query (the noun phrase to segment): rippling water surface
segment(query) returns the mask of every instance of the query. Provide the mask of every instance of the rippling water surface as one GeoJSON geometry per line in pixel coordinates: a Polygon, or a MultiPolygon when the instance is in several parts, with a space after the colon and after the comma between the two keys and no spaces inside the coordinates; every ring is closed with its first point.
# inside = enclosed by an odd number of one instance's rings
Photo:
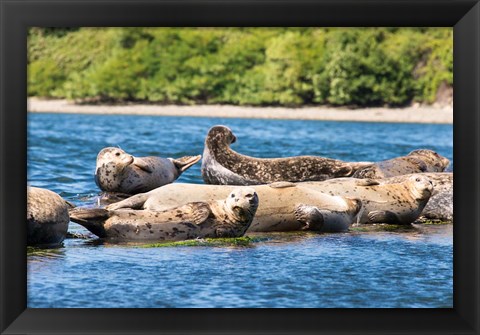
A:
{"type": "MultiPolygon", "coordinates": [[[[288,233],[261,234],[261,238],[247,247],[180,247],[140,248],[136,245],[115,245],[101,242],[79,225],[71,223],[69,231],[90,236],[86,239],[66,239],[62,247],[51,250],[30,250],[28,254],[28,307],[337,307],[453,307],[453,252],[452,225],[416,225],[412,228],[390,231],[375,228],[338,234],[288,233]]],[[[28,185],[51,189],[77,205],[91,205],[99,191],[93,180],[96,154],[105,146],[118,146],[136,156],[156,155],[166,157],[202,154],[205,135],[211,126],[221,124],[229,126],[238,138],[232,149],[251,156],[270,157],[301,155],[318,155],[351,161],[368,161],[388,159],[418,148],[433,149],[450,159],[453,167],[453,126],[436,125],[203,118],[100,115],[28,114],[28,185]]],[[[178,182],[202,183],[199,162],[178,178],[178,182]]]]}

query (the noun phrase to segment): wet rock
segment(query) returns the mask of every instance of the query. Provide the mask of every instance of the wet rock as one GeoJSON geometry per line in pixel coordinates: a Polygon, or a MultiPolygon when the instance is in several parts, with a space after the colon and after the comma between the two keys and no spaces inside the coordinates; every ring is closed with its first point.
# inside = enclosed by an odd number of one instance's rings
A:
{"type": "Polygon", "coordinates": [[[65,239],[68,228],[69,220],[68,208],[72,205],[68,203],[57,194],[49,190],[35,187],[27,187],[27,245],[57,246],[65,239]]]}

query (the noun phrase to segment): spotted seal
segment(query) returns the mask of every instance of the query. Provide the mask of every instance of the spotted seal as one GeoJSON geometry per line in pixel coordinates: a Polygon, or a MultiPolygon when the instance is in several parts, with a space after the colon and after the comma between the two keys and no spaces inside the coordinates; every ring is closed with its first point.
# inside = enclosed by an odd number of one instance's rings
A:
{"type": "Polygon", "coordinates": [[[357,219],[357,223],[379,223],[402,224],[409,224],[415,221],[420,215],[427,203],[433,191],[433,184],[427,177],[422,174],[415,174],[402,179],[400,182],[387,184],[380,184],[380,180],[366,179],[344,178],[333,179],[320,182],[307,182],[299,184],[305,187],[332,195],[343,196],[352,196],[360,199],[363,205],[362,212],[357,219]]]}
{"type": "Polygon", "coordinates": [[[357,170],[353,175],[354,178],[371,178],[375,179],[392,177],[400,175],[428,172],[443,172],[448,166],[450,162],[447,158],[442,156],[434,151],[426,149],[419,149],[411,152],[407,155],[383,161],[377,162],[370,166],[357,170]]]}
{"type": "Polygon", "coordinates": [[[228,185],[254,185],[285,181],[293,182],[315,180],[323,180],[333,178],[351,176],[356,170],[372,165],[368,162],[362,162],[350,163],[339,160],[314,156],[301,156],[281,158],[258,158],[242,155],[232,150],[229,145],[236,141],[236,137],[228,127],[222,126],[213,126],[206,135],[201,171],[203,179],[207,184],[228,185]]]}
{"type": "MultiPolygon", "coordinates": [[[[422,174],[432,182],[433,186],[433,193],[422,212],[420,216],[427,219],[438,220],[446,222],[453,222],[453,172],[433,172],[431,173],[426,173],[422,174]]],[[[403,182],[412,175],[404,175],[378,180],[382,184],[386,184],[399,183],[403,182]]]]}
{"type": "MultiPolygon", "coordinates": [[[[354,221],[361,207],[361,202],[356,199],[328,195],[317,191],[288,182],[277,182],[269,185],[263,185],[251,186],[258,194],[260,201],[255,217],[248,231],[253,232],[284,231],[308,230],[336,232],[347,230],[354,221]]],[[[213,201],[225,197],[236,186],[222,185],[207,185],[174,183],[160,187],[147,193],[138,194],[117,203],[107,206],[107,209],[117,210],[123,208],[128,208],[152,210],[165,210],[181,204],[196,201],[213,201]]]]}
{"type": "Polygon", "coordinates": [[[27,187],[27,245],[39,245],[52,246],[60,244],[64,240],[66,236],[69,224],[69,218],[68,209],[73,206],[56,193],[46,189],[34,187],[27,187]]]}
{"type": "Polygon", "coordinates": [[[123,149],[112,147],[108,147],[101,150],[97,156],[95,176],[95,182],[100,189],[107,192],[115,192],[133,194],[150,191],[155,188],[175,181],[182,173],[201,159],[201,155],[195,156],[186,156],[178,159],[155,157],[135,157],[127,153],[123,149]]]}
{"type": "Polygon", "coordinates": [[[71,220],[83,226],[99,237],[127,241],[175,241],[199,238],[234,237],[243,236],[251,223],[258,206],[258,196],[252,188],[236,188],[223,200],[204,202],[192,202],[163,211],[139,210],[128,209],[112,210],[97,208],[74,208],[70,213],[71,220]]]}

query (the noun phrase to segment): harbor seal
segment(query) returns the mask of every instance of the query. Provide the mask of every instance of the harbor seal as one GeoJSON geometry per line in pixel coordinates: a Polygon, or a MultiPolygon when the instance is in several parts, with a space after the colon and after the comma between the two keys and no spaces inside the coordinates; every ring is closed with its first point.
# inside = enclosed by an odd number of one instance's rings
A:
{"type": "Polygon", "coordinates": [[[135,157],[127,153],[123,149],[112,147],[108,147],[101,150],[97,156],[95,176],[95,181],[97,185],[102,191],[132,194],[146,192],[174,181],[186,170],[200,160],[202,156],[186,156],[178,159],[155,157],[135,157]]]}
{"type": "Polygon", "coordinates": [[[201,171],[203,179],[207,184],[228,185],[256,185],[284,181],[295,182],[317,180],[324,180],[332,178],[351,176],[357,170],[371,165],[373,163],[365,162],[350,163],[339,160],[314,156],[301,156],[281,158],[258,158],[242,155],[232,150],[229,145],[236,141],[236,137],[228,127],[222,126],[213,126],[206,135],[201,171]]]}
{"type": "Polygon", "coordinates": [[[392,177],[400,175],[429,172],[443,172],[448,166],[450,162],[447,158],[440,155],[434,151],[426,149],[419,149],[411,152],[405,156],[398,157],[388,160],[377,162],[370,166],[357,170],[353,175],[354,178],[370,178],[375,179],[392,177]]]}
{"type": "Polygon", "coordinates": [[[332,195],[345,196],[350,196],[361,199],[363,206],[362,210],[357,219],[357,223],[378,223],[401,224],[405,225],[414,222],[420,215],[428,201],[433,191],[433,184],[427,177],[422,174],[415,174],[401,180],[401,182],[386,184],[380,184],[380,180],[366,179],[344,178],[333,179],[320,182],[311,182],[299,183],[304,187],[311,188],[314,190],[332,195]]]}
{"type": "Polygon", "coordinates": [[[235,237],[243,236],[251,223],[258,206],[258,196],[252,188],[235,188],[224,200],[205,202],[193,202],[164,211],[138,210],[127,209],[117,210],[110,210],[98,208],[76,208],[70,212],[71,220],[83,226],[99,237],[123,241],[175,241],[200,238],[235,237]]]}
{"type": "MultiPolygon", "coordinates": [[[[420,216],[426,219],[439,220],[445,222],[453,222],[453,172],[440,172],[434,173],[426,173],[422,174],[432,182],[433,186],[433,190],[432,195],[426,205],[420,216]]],[[[412,175],[403,175],[401,176],[394,177],[378,180],[382,184],[402,183],[412,175]]]]}
{"type": "Polygon", "coordinates": [[[31,245],[54,246],[59,244],[65,239],[69,224],[69,218],[68,209],[73,206],[53,191],[35,187],[27,187],[27,244],[31,245]]]}
{"type": "MultiPolygon", "coordinates": [[[[356,220],[356,216],[361,208],[361,200],[342,197],[332,196],[288,182],[279,182],[268,185],[251,186],[258,194],[260,201],[258,209],[248,232],[292,231],[303,230],[312,230],[324,232],[334,232],[345,231],[356,220]]],[[[135,195],[129,198],[106,207],[108,209],[115,210],[125,208],[152,210],[165,210],[185,203],[197,201],[213,201],[225,197],[236,186],[222,185],[212,185],[175,183],[163,186],[149,192],[135,195]]]]}

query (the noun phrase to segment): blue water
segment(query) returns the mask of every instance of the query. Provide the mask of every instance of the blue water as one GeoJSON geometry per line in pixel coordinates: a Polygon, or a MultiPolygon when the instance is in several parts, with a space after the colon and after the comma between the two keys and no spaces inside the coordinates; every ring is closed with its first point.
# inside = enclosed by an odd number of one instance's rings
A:
{"type": "MultiPolygon", "coordinates": [[[[88,235],[89,239],[66,239],[61,248],[28,252],[28,307],[147,307],[367,307],[453,307],[453,225],[416,225],[412,228],[390,231],[377,227],[370,229],[337,234],[287,233],[260,234],[261,239],[247,247],[183,247],[139,248],[134,245],[116,245],[101,242],[79,225],[70,223],[70,232],[88,235]]],[[[453,169],[453,126],[442,125],[266,120],[100,115],[28,114],[28,184],[53,190],[77,205],[91,205],[99,191],[93,180],[96,155],[105,146],[117,146],[137,156],[155,155],[170,157],[201,154],[206,133],[211,126],[221,124],[229,126],[239,140],[231,147],[244,154],[261,157],[275,157],[299,155],[317,155],[352,161],[384,160],[420,148],[433,149],[451,160],[453,169]]],[[[202,183],[199,163],[179,177],[178,182],[202,183]]]]}

